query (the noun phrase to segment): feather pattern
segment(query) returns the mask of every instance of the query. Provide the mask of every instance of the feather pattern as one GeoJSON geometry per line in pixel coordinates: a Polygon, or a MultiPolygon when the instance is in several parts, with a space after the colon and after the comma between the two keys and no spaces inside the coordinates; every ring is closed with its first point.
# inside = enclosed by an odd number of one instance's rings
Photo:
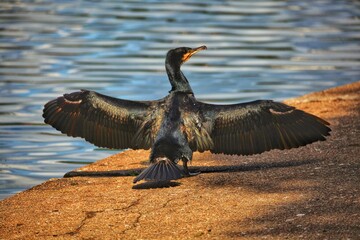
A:
{"type": "Polygon", "coordinates": [[[183,177],[184,173],[181,169],[179,169],[176,163],[166,158],[159,158],[154,161],[150,166],[142,171],[133,181],[135,183],[142,180],[166,181],[175,180],[180,178],[183,177]]]}
{"type": "Polygon", "coordinates": [[[199,103],[205,119],[210,119],[211,125],[209,133],[213,142],[213,147],[201,150],[209,150],[214,153],[219,153],[243,155],[257,154],[274,149],[288,149],[306,145],[315,141],[325,140],[325,136],[329,135],[330,130],[329,123],[313,115],[294,108],[285,104],[268,100],[259,100],[253,102],[229,105],[218,105],[199,103]]]}
{"type": "Polygon", "coordinates": [[[160,121],[157,112],[157,108],[153,106],[160,103],[157,101],[134,101],[118,99],[103,95],[92,91],[82,90],[82,91],[70,93],[49,102],[44,106],[43,115],[46,122],[61,132],[73,137],[81,137],[94,144],[101,147],[120,149],[129,148],[137,149],[141,148],[145,149],[149,149],[154,141],[155,135],[159,128],[159,124],[152,124],[160,121]],[[151,126],[150,131],[148,126],[151,126]],[[137,140],[142,139],[142,141],[137,140]]]}

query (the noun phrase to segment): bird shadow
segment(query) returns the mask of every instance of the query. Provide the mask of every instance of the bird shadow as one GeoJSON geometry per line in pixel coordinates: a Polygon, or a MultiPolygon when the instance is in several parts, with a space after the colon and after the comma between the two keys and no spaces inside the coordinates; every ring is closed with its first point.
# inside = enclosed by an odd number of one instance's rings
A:
{"type": "Polygon", "coordinates": [[[148,181],[146,182],[140,183],[133,186],[132,189],[148,189],[163,188],[167,188],[180,186],[181,184],[180,182],[170,181],[148,181]]]}
{"type": "Polygon", "coordinates": [[[192,166],[188,169],[192,172],[209,173],[232,172],[238,172],[255,171],[264,169],[281,168],[294,167],[299,166],[316,163],[318,161],[315,159],[304,159],[306,160],[290,161],[282,161],[264,162],[258,163],[260,162],[256,162],[244,165],[230,165],[208,166],[192,166]]]}
{"type": "MultiPolygon", "coordinates": [[[[192,172],[198,172],[202,174],[211,173],[237,172],[256,171],[265,169],[294,167],[303,165],[312,164],[318,161],[313,159],[311,160],[287,161],[267,162],[237,165],[231,165],[209,166],[192,166],[188,168],[192,172]]],[[[118,177],[135,176],[141,173],[144,168],[134,168],[132,169],[123,170],[101,171],[71,171],[65,174],[63,178],[80,177],[118,177]]],[[[136,189],[146,189],[163,188],[176,187],[181,185],[181,182],[171,181],[147,181],[135,185],[131,188],[136,189]]]]}

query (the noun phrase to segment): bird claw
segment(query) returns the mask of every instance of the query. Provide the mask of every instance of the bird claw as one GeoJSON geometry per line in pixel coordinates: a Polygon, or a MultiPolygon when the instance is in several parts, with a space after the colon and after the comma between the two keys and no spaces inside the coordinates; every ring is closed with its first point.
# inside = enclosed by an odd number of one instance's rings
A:
{"type": "Polygon", "coordinates": [[[190,173],[192,172],[188,172],[184,174],[184,177],[190,177],[199,175],[201,172],[194,172],[190,173]]]}

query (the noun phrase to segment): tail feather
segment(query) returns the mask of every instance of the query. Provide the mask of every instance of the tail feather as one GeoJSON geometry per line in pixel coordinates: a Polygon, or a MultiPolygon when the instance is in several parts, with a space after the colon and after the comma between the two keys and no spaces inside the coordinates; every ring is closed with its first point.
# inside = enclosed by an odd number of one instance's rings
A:
{"type": "Polygon", "coordinates": [[[182,170],[178,168],[177,164],[170,160],[166,158],[162,158],[164,159],[159,160],[158,159],[156,163],[152,163],[149,167],[144,170],[135,178],[133,182],[135,183],[141,180],[152,181],[166,181],[178,179],[183,177],[184,175],[183,171],[182,170]]]}

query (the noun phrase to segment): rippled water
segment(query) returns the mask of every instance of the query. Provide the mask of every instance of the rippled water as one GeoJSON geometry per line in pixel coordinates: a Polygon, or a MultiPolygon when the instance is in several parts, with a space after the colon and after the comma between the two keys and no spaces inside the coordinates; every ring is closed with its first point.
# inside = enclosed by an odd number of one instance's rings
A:
{"type": "Polygon", "coordinates": [[[180,2],[150,1],[79,1],[69,0],[7,1],[1,0],[0,5],[0,116],[0,199],[52,177],[60,177],[69,170],[105,157],[116,152],[98,149],[80,139],[73,139],[60,134],[42,121],[42,105],[57,96],[83,88],[126,99],[147,100],[164,97],[170,88],[164,69],[164,56],[169,48],[181,46],[194,47],[207,44],[208,50],[200,53],[183,66],[183,70],[190,81],[197,97],[203,101],[229,103],[267,98],[279,100],[359,80],[360,72],[360,2],[347,0],[280,1],[193,1],[180,2]]]}

